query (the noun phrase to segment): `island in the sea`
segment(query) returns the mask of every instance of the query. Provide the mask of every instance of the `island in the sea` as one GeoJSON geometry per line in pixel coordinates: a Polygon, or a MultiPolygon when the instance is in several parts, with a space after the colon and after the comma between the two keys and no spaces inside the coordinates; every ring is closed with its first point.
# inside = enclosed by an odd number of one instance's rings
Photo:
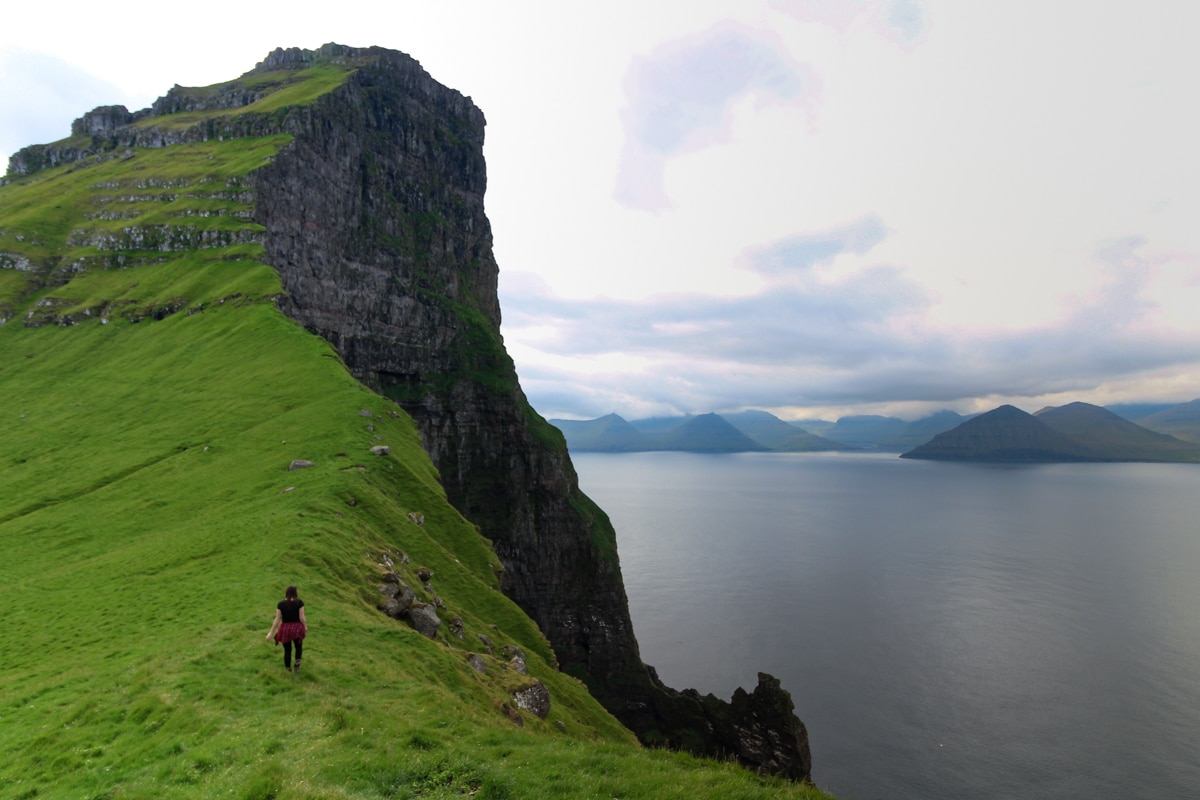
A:
{"type": "Polygon", "coordinates": [[[902,454],[902,458],[963,461],[1042,462],[1079,462],[1083,461],[1200,462],[1200,445],[1148,429],[1101,407],[1075,401],[1063,406],[1045,408],[1032,415],[1011,405],[1003,405],[935,436],[928,442],[902,454]]]}

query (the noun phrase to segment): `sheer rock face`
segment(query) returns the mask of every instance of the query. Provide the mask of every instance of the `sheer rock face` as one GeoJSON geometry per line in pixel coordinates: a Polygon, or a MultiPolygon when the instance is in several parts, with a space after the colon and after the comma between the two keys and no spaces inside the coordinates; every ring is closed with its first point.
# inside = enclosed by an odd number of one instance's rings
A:
{"type": "MultiPolygon", "coordinates": [[[[332,343],[359,379],[396,400],[414,417],[452,503],[492,541],[504,567],[501,586],[546,632],[563,669],[582,678],[599,700],[646,741],[712,755],[736,755],[750,765],[799,779],[807,778],[807,741],[799,721],[790,715],[791,698],[774,684],[789,710],[779,735],[767,733],[778,720],[713,698],[667,689],[639,659],[609,520],[580,490],[561,435],[529,408],[499,334],[500,315],[490,226],[484,211],[483,115],[468,98],[435,82],[412,58],[392,51],[339,49],[335,56],[354,59],[359,68],[344,84],[309,106],[276,120],[295,140],[253,178],[257,220],[264,225],[267,260],[279,270],[287,296],[280,303],[286,313],[332,343]],[[728,731],[735,722],[746,730],[759,732],[752,747],[742,747],[728,731]]],[[[276,50],[260,68],[293,68],[311,64],[322,51],[276,50]]]]}

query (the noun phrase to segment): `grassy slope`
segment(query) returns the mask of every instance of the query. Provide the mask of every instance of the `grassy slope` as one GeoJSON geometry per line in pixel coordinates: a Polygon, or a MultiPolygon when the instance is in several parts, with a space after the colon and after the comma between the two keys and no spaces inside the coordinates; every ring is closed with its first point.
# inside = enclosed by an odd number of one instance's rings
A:
{"type": "MultiPolygon", "coordinates": [[[[574,680],[553,670],[549,648],[532,622],[497,590],[496,558],[478,532],[448,505],[408,417],[352,380],[329,346],[283,317],[269,300],[280,288],[252,245],[164,254],[129,269],[86,271],[51,289],[3,271],[17,318],[0,327],[0,676],[0,797],[523,797],[809,797],[814,791],[756,777],[736,767],[642,749],[574,680]],[[462,616],[468,636],[430,641],[374,610],[379,554],[401,550],[435,573],[432,585],[446,602],[443,618],[462,616]],[[523,678],[490,658],[488,676],[478,676],[464,662],[479,633],[526,650],[531,670],[554,695],[550,719],[515,727],[497,708],[523,678]],[[304,674],[287,675],[263,635],[283,585],[300,585],[312,624],[304,674]],[[181,308],[161,321],[85,318],[78,326],[26,328],[19,322],[25,311],[53,299],[60,309],[148,310],[168,298],[181,308]],[[293,457],[315,460],[312,470],[286,471],[293,457]],[[368,452],[379,441],[393,448],[383,459],[368,452]],[[407,521],[408,510],[425,514],[424,527],[407,521]]],[[[196,145],[139,153],[130,161],[56,170],[0,188],[0,250],[25,253],[46,270],[69,248],[71,230],[110,225],[87,217],[128,194],[159,196],[122,203],[150,219],[176,204],[212,207],[215,191],[264,161],[283,140],[196,145]],[[136,187],[149,181],[183,183],[169,191],[136,187]]]]}

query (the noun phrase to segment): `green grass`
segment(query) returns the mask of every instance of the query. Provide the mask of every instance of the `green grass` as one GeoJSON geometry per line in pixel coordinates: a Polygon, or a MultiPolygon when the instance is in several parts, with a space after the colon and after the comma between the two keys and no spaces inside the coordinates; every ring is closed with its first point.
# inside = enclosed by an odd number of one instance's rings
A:
{"type": "MultiPolygon", "coordinates": [[[[0,798],[567,798],[819,798],[815,790],[757,776],[731,765],[642,748],[574,679],[555,670],[552,651],[532,621],[499,591],[498,560],[486,540],[449,505],[411,420],[393,403],[355,382],[328,344],[286,319],[272,304],[280,283],[256,244],[160,254],[164,262],[65,274],[57,285],[28,284],[25,273],[0,272],[0,298],[16,315],[0,331],[0,798]],[[467,635],[431,641],[375,610],[382,553],[411,558],[401,570],[416,589],[415,568],[430,567],[443,620],[461,616],[467,635]],[[489,674],[478,676],[464,658],[483,649],[479,633],[525,651],[531,674],[545,682],[553,695],[551,717],[515,726],[499,709],[524,678],[488,656],[489,674]],[[299,585],[311,623],[303,674],[284,674],[279,651],[262,638],[284,585],[299,585]],[[79,324],[26,328],[23,314],[48,305],[79,324]],[[297,457],[316,462],[311,470],[287,471],[297,457]],[[145,316],[165,304],[172,309],[160,322],[145,316]],[[385,458],[369,452],[379,442],[392,448],[385,458]],[[424,514],[424,526],[409,521],[408,512],[424,514]]],[[[286,137],[141,150],[132,159],[48,171],[0,188],[0,250],[26,253],[47,271],[72,250],[71,237],[100,224],[88,216],[125,194],[152,193],[155,199],[124,202],[150,217],[204,202],[270,158],[286,137]]],[[[482,340],[478,370],[485,378],[502,352],[482,340]]]]}
{"type": "MultiPolygon", "coordinates": [[[[279,87],[253,103],[234,109],[219,109],[206,111],[186,112],[144,118],[133,124],[137,127],[149,127],[169,129],[185,129],[205,120],[254,113],[269,113],[289,107],[309,104],[322,95],[340,86],[352,74],[353,68],[329,63],[316,65],[302,70],[250,74],[232,82],[255,89],[275,84],[279,87]]],[[[198,95],[214,94],[220,89],[228,84],[186,90],[198,95]]]]}

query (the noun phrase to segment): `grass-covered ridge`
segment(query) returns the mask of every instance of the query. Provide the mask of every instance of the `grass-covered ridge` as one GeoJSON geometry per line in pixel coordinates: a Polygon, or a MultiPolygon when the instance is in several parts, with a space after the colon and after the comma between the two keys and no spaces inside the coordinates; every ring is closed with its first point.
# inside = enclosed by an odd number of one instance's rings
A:
{"type": "Polygon", "coordinates": [[[252,113],[271,113],[291,106],[305,105],[342,84],[354,70],[350,66],[333,63],[322,63],[300,70],[277,70],[265,72],[252,72],[236,80],[208,87],[187,88],[179,91],[202,100],[232,89],[243,89],[261,92],[263,96],[253,102],[236,108],[183,112],[143,118],[134,124],[138,127],[154,127],[168,129],[183,129],[208,119],[237,116],[252,113]]]}
{"type": "Polygon", "coordinates": [[[0,798],[159,798],[626,797],[810,797],[815,791],[753,776],[739,767],[642,749],[572,678],[555,671],[549,647],[532,622],[498,590],[497,561],[487,542],[447,502],[410,421],[394,404],[356,383],[327,344],[286,319],[273,305],[279,278],[262,261],[244,178],[288,142],[278,137],[135,150],[129,158],[43,171],[0,188],[0,323],[0,798]],[[442,619],[462,618],[465,634],[431,641],[375,610],[381,555],[402,552],[411,560],[400,568],[413,586],[416,566],[431,568],[442,619]],[[311,624],[303,674],[288,675],[263,635],[284,585],[299,584],[311,624]],[[553,696],[550,716],[516,726],[499,708],[526,679],[498,657],[504,645],[519,647],[553,696]],[[483,653],[488,671],[480,676],[465,661],[468,653],[483,653]],[[297,457],[316,462],[310,470],[287,471],[297,457]],[[479,634],[491,638],[498,655],[488,655],[479,634]],[[374,456],[371,445],[389,445],[389,456],[374,456]]]}

